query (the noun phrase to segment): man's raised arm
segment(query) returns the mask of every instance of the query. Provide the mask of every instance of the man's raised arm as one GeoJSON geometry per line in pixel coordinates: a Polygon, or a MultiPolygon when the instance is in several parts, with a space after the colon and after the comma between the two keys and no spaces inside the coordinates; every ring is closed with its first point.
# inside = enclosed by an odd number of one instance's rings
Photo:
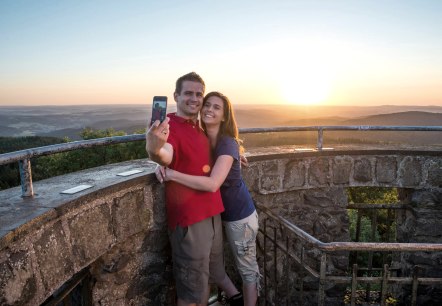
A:
{"type": "Polygon", "coordinates": [[[146,135],[146,150],[151,160],[159,164],[164,166],[168,166],[171,162],[173,158],[173,148],[167,141],[169,134],[169,118],[166,118],[161,124],[158,120],[154,122],[147,132],[146,135]]]}

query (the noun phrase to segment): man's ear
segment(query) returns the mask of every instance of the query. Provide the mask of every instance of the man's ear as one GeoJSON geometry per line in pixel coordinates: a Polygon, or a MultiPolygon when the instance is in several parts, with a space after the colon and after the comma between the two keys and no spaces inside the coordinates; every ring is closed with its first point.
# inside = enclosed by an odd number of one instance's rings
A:
{"type": "Polygon", "coordinates": [[[177,102],[178,93],[174,92],[174,94],[173,94],[175,102],[177,102]]]}

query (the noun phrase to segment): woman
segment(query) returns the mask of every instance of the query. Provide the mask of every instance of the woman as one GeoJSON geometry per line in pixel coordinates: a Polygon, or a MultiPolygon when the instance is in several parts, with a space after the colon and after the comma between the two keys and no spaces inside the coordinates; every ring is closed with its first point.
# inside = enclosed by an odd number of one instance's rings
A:
{"type": "Polygon", "coordinates": [[[202,125],[209,139],[214,154],[215,162],[210,177],[188,175],[166,168],[161,167],[157,174],[161,181],[174,181],[194,189],[213,192],[220,189],[225,210],[221,215],[225,228],[226,236],[231,248],[236,265],[243,282],[243,291],[244,305],[256,305],[258,293],[260,276],[256,256],[256,237],[258,230],[258,216],[251,197],[241,176],[240,153],[242,149],[238,135],[238,130],[231,103],[227,97],[218,92],[210,92],[205,96],[201,113],[202,125]]]}

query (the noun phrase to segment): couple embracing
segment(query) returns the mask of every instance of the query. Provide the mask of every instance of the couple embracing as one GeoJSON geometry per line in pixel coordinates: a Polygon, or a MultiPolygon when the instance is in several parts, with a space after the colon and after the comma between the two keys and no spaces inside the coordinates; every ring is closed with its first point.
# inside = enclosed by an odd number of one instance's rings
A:
{"type": "Polygon", "coordinates": [[[258,230],[258,216],[251,197],[241,176],[241,162],[240,153],[242,149],[231,103],[227,97],[218,92],[211,92],[204,96],[205,86],[203,79],[196,73],[192,72],[179,78],[176,82],[174,97],[177,106],[177,112],[168,115],[164,122],[155,121],[146,134],[146,149],[151,159],[163,166],[157,169],[157,176],[161,182],[166,182],[166,202],[170,242],[172,249],[173,266],[177,295],[177,305],[206,305],[209,297],[209,283],[215,284],[227,294],[229,305],[256,305],[259,286],[259,272],[256,257],[256,237],[258,230]],[[223,257],[223,244],[222,223],[234,258],[237,269],[243,281],[241,294],[225,272],[223,257]],[[201,119],[201,128],[198,119],[199,114],[201,119]]]}

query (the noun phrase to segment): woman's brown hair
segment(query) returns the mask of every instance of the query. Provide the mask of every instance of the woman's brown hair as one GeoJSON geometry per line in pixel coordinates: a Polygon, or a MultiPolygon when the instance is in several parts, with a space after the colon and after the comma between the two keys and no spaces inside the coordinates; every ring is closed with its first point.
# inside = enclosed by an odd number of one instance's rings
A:
{"type": "MultiPolygon", "coordinates": [[[[242,153],[244,150],[242,146],[242,141],[239,137],[238,129],[232,105],[228,97],[219,92],[214,91],[207,94],[204,98],[203,103],[205,103],[211,97],[215,96],[219,98],[223,101],[223,112],[224,114],[217,137],[218,141],[221,136],[229,136],[235,139],[238,144],[240,153],[242,153]]],[[[202,123],[203,128],[206,129],[205,125],[206,124],[202,123]]]]}

